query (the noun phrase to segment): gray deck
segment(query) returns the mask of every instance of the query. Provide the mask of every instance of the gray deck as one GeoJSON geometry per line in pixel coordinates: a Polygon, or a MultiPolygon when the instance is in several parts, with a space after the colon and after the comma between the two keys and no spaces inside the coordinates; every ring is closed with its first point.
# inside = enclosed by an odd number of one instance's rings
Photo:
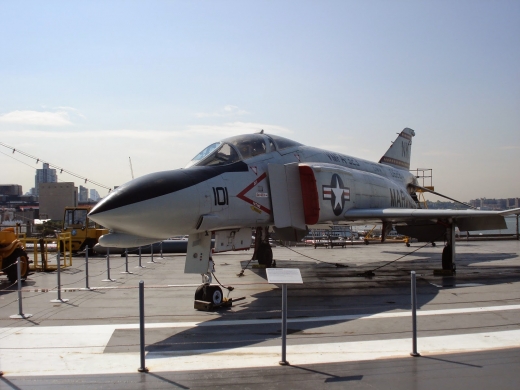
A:
{"type": "Polygon", "coordinates": [[[440,268],[441,247],[427,246],[375,272],[376,276],[370,279],[360,275],[421,247],[413,243],[411,248],[395,243],[348,246],[344,248],[273,248],[278,267],[301,269],[304,285],[289,286],[289,327],[287,359],[293,366],[279,367],[281,289],[266,283],[265,270],[247,269],[243,277],[236,276],[251,256],[251,252],[215,254],[216,274],[222,284],[235,286],[232,297],[247,297],[229,309],[213,312],[198,312],[193,309],[193,294],[201,276],[183,274],[184,255],[168,255],[151,265],[149,255],[141,260],[146,268],[136,268],[137,256],[129,256],[131,274],[123,274],[125,257],[111,256],[111,275],[115,282],[102,282],[106,277],[106,258],[91,258],[89,263],[91,291],[85,291],[84,258],[74,258],[72,267],[62,273],[62,297],[70,300],[65,303],[50,303],[55,297],[56,272],[32,274],[24,287],[23,311],[34,315],[26,320],[13,320],[8,317],[18,312],[17,294],[3,276],[0,281],[0,368],[5,374],[0,379],[0,388],[165,388],[289,388],[345,387],[360,388],[460,388],[465,385],[474,388],[517,388],[519,381],[520,345],[515,340],[520,320],[520,252],[519,241],[488,241],[484,242],[458,242],[457,276],[453,277],[433,277],[433,269],[440,268]],[[138,280],[145,280],[147,366],[151,373],[139,375],[138,289],[138,280]],[[411,358],[411,320],[409,314],[411,269],[416,271],[419,309],[418,325],[420,358],[411,358]],[[97,334],[99,328],[105,332],[105,340],[97,334]],[[337,269],[334,262],[349,266],[337,269]]]}

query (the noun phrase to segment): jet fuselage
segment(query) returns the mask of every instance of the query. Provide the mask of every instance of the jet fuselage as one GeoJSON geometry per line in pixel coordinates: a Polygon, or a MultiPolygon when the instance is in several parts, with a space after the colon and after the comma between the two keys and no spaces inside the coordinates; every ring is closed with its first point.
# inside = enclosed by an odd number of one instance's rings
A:
{"type": "MultiPolygon", "coordinates": [[[[417,207],[409,194],[408,185],[416,184],[416,179],[410,171],[337,153],[303,145],[287,140],[289,145],[277,142],[281,137],[272,138],[263,134],[250,135],[252,141],[263,140],[263,149],[260,154],[244,158],[242,156],[255,153],[241,151],[240,146],[244,147],[247,141],[235,146],[240,155],[232,158],[230,163],[216,161],[215,165],[204,164],[211,152],[187,168],[149,174],[133,180],[119,187],[97,205],[89,215],[92,219],[115,232],[153,239],[164,239],[175,235],[244,227],[268,226],[274,224],[268,164],[286,164],[312,165],[313,169],[330,173],[315,178],[322,218],[329,214],[332,220],[351,208],[413,208],[417,207]]],[[[226,156],[234,155],[236,150],[226,156]]]]}

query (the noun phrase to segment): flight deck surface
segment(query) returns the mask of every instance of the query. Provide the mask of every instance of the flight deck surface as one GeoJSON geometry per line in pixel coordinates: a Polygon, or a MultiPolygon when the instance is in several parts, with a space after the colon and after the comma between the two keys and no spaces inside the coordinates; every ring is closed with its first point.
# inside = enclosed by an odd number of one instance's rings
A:
{"type": "Polygon", "coordinates": [[[215,254],[216,276],[222,284],[236,287],[229,297],[246,297],[231,308],[210,312],[193,310],[193,295],[201,276],[183,274],[184,254],[155,255],[151,264],[149,255],[141,257],[144,268],[136,268],[139,259],[133,254],[129,256],[129,274],[125,274],[125,258],[117,255],[110,258],[112,282],[107,282],[106,258],[96,257],[89,258],[89,290],[85,290],[85,263],[82,257],[74,257],[72,266],[61,273],[63,303],[51,303],[56,297],[56,272],[32,274],[23,287],[23,312],[33,314],[29,319],[10,319],[19,310],[16,289],[2,276],[0,281],[0,364],[2,389],[53,388],[153,389],[160,388],[368,388],[489,388],[517,388],[520,381],[520,241],[465,242],[457,242],[457,276],[433,276],[433,270],[439,268],[442,248],[413,244],[410,248],[397,243],[346,246],[330,249],[309,247],[273,248],[278,268],[300,268],[304,284],[288,286],[288,312],[287,367],[278,366],[281,350],[281,288],[268,284],[265,270],[247,268],[242,277],[236,276],[252,256],[252,251],[215,254]],[[145,282],[146,363],[150,373],[139,373],[139,335],[138,280],[145,282]],[[413,269],[417,273],[418,317],[418,358],[412,358],[412,326],[410,308],[410,273],[413,269]],[[375,269],[373,278],[363,275],[375,269]],[[400,258],[380,270],[376,268],[400,258]]]}

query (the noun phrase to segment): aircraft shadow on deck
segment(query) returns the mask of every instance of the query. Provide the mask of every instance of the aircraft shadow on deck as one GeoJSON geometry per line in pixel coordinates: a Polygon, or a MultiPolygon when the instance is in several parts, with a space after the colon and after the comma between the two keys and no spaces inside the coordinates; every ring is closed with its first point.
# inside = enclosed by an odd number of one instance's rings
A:
{"type": "MultiPolygon", "coordinates": [[[[370,279],[359,275],[369,268],[374,268],[386,262],[376,262],[362,267],[336,268],[328,264],[308,262],[304,263],[292,260],[277,260],[278,267],[299,267],[305,284],[288,286],[288,319],[361,314],[376,314],[394,310],[410,310],[410,270],[415,269],[418,275],[417,286],[419,308],[433,300],[442,288],[457,288],[457,279],[462,287],[473,283],[491,285],[520,280],[520,267],[506,266],[511,272],[507,274],[496,272],[496,277],[474,273],[445,277],[434,277],[432,269],[440,267],[439,252],[417,252],[412,260],[401,260],[386,268],[375,272],[375,276],[370,279]]],[[[148,359],[181,354],[193,355],[248,346],[280,346],[281,288],[250,295],[254,299],[247,303],[237,303],[234,310],[221,310],[219,318],[207,322],[210,326],[201,326],[188,329],[157,329],[147,333],[147,345],[148,359]],[[246,320],[274,320],[274,323],[261,323],[249,325],[211,326],[213,321],[246,320]]],[[[351,335],[321,329],[352,321],[352,319],[335,320],[310,322],[288,322],[288,331],[291,344],[328,343],[348,341],[352,335],[352,341],[372,337],[384,338],[386,333],[371,334],[368,329],[366,334],[357,332],[351,335]]],[[[517,253],[467,253],[459,255],[458,265],[462,268],[469,264],[517,258],[517,253]]],[[[400,333],[403,338],[411,337],[411,325],[400,333]]],[[[265,277],[265,270],[249,270],[245,271],[265,277]]],[[[117,352],[117,349],[107,348],[106,352],[117,352]]],[[[388,253],[403,254],[397,251],[388,253]]],[[[240,294],[239,289],[233,296],[240,294]]]]}

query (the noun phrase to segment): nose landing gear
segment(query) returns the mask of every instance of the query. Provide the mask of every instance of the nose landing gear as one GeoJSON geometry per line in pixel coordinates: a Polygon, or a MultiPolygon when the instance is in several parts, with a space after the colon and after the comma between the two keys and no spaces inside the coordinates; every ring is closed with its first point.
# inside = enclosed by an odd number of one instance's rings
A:
{"type": "Polygon", "coordinates": [[[215,306],[221,305],[223,301],[223,294],[222,289],[218,286],[211,285],[207,284],[204,284],[197,287],[195,294],[195,301],[203,301],[215,306]]]}
{"type": "MultiPolygon", "coordinates": [[[[208,272],[202,275],[203,283],[197,287],[194,298],[194,308],[203,311],[210,311],[214,309],[231,307],[233,302],[236,302],[245,299],[245,297],[235,299],[224,297],[222,289],[219,285],[211,285],[212,279],[212,274],[214,271],[214,264],[210,257],[210,264],[208,272]]],[[[235,289],[230,286],[221,286],[228,290],[228,294],[235,289]]]]}

